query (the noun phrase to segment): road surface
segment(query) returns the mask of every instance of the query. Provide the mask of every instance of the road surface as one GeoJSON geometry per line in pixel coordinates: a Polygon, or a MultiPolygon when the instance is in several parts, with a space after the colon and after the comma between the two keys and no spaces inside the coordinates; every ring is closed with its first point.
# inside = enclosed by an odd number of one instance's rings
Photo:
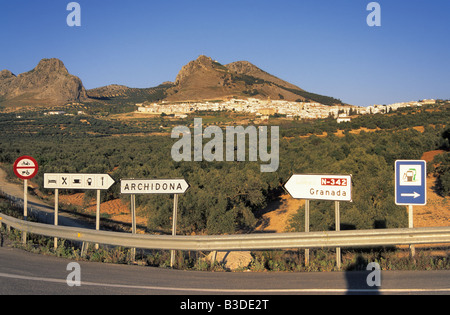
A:
{"type": "MultiPolygon", "coordinates": [[[[423,271],[389,272],[383,271],[381,275],[382,283],[380,287],[369,288],[366,280],[369,272],[290,273],[278,273],[274,272],[256,273],[195,272],[146,267],[80,262],[81,286],[70,287],[66,280],[71,271],[67,271],[67,266],[71,261],[54,257],[36,255],[5,246],[0,248],[0,295],[17,294],[62,294],[66,295],[77,294],[100,294],[205,295],[236,295],[309,294],[443,294],[450,295],[450,271],[423,271]]],[[[0,169],[0,186],[7,194],[23,198],[23,186],[6,182],[4,171],[0,169]]],[[[29,202],[52,221],[53,207],[44,204],[37,197],[29,196],[29,202]]],[[[61,213],[60,224],[72,225],[76,224],[73,219],[61,213]]]]}
{"type": "Polygon", "coordinates": [[[99,295],[104,294],[193,295],[251,295],[328,294],[450,294],[450,271],[381,271],[381,287],[369,288],[366,281],[369,272],[334,272],[312,273],[287,273],[269,272],[255,273],[239,272],[235,273],[225,272],[207,272],[185,271],[138,266],[105,264],[89,262],[76,262],[80,265],[81,286],[70,287],[66,281],[73,269],[66,270],[70,261],[65,259],[34,254],[5,246],[0,248],[0,295],[19,294],[55,294],[59,295],[92,294],[99,295]]]}

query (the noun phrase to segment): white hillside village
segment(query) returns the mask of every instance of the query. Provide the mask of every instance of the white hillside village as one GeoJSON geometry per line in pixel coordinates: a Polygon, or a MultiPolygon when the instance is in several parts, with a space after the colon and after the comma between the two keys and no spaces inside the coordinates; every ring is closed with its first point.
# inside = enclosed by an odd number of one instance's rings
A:
{"type": "Polygon", "coordinates": [[[264,120],[275,114],[283,115],[287,118],[310,119],[314,119],[332,117],[336,118],[339,122],[351,121],[349,114],[359,114],[359,115],[380,113],[382,114],[405,107],[414,107],[429,104],[434,104],[436,100],[424,100],[417,102],[408,102],[396,103],[388,105],[376,105],[365,107],[352,106],[348,105],[334,106],[329,106],[313,102],[294,102],[279,100],[261,100],[253,98],[248,99],[233,99],[226,101],[215,101],[170,103],[166,102],[149,104],[141,103],[136,104],[137,108],[137,112],[159,115],[164,114],[182,118],[187,117],[187,114],[193,113],[197,111],[230,111],[254,114],[264,120]]]}

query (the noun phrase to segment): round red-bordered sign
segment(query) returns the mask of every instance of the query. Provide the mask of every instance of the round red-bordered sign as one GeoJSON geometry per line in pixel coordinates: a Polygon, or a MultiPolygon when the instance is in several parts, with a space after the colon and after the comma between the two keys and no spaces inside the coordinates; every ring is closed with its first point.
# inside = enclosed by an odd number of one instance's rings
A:
{"type": "Polygon", "coordinates": [[[21,179],[26,180],[31,179],[36,176],[37,173],[39,168],[38,165],[37,161],[32,157],[28,156],[22,156],[15,161],[13,168],[15,175],[21,179]]]}

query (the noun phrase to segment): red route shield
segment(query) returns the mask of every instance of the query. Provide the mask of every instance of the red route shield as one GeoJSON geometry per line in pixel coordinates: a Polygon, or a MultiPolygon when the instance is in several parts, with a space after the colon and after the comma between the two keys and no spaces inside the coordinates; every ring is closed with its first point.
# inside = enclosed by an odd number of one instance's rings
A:
{"type": "Polygon", "coordinates": [[[36,176],[37,173],[39,168],[38,165],[37,161],[32,157],[28,156],[22,156],[15,161],[13,168],[14,172],[18,178],[25,180],[31,179],[36,176]]]}

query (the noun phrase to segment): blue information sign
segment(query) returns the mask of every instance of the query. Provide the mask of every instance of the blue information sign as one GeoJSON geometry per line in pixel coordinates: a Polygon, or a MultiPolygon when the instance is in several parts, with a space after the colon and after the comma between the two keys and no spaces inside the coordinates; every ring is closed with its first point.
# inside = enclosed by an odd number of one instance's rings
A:
{"type": "Polygon", "coordinates": [[[426,205],[427,201],[426,190],[426,161],[414,160],[400,160],[395,162],[395,203],[398,205],[426,205]]]}

